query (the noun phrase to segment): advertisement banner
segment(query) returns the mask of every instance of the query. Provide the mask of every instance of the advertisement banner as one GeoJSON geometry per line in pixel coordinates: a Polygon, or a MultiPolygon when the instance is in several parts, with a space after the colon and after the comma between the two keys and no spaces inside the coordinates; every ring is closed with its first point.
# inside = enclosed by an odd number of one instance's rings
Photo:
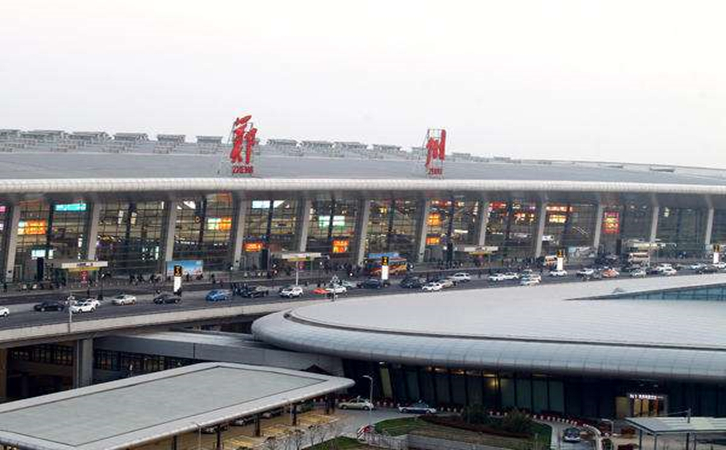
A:
{"type": "Polygon", "coordinates": [[[187,274],[191,276],[203,275],[203,260],[178,260],[176,261],[168,261],[166,264],[166,276],[170,277],[174,276],[174,265],[181,266],[183,275],[186,276],[187,274]]]}

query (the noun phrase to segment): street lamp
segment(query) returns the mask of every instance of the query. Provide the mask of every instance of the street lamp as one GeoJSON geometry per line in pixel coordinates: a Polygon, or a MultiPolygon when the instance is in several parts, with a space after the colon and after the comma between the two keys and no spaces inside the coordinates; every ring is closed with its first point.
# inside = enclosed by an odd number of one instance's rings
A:
{"type": "Polygon", "coordinates": [[[373,390],[373,383],[374,381],[372,376],[368,375],[363,375],[362,378],[365,378],[369,380],[369,397],[370,407],[368,410],[369,426],[369,430],[371,430],[372,424],[372,410],[373,404],[372,400],[373,390]]]}

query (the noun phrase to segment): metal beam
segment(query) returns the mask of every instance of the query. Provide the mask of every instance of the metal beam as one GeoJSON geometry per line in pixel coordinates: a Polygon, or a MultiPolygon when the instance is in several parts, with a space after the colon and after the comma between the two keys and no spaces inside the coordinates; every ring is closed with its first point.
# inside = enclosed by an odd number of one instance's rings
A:
{"type": "Polygon", "coordinates": [[[164,213],[164,229],[163,254],[164,258],[162,262],[162,269],[165,267],[166,263],[173,260],[176,224],[177,218],[179,201],[167,201],[164,213]]]}
{"type": "Polygon", "coordinates": [[[235,202],[235,212],[230,239],[232,248],[231,255],[231,264],[234,269],[238,270],[242,268],[242,258],[245,233],[246,221],[251,202],[248,200],[237,199],[235,202]]]}
{"type": "Polygon", "coordinates": [[[601,238],[602,230],[602,226],[604,211],[605,207],[603,203],[598,203],[596,206],[595,222],[593,230],[593,234],[592,245],[593,249],[597,252],[599,247],[601,238]]]}
{"type": "Polygon", "coordinates": [[[16,204],[9,207],[9,213],[6,222],[4,241],[4,267],[5,273],[4,280],[11,283],[14,279],[15,261],[18,237],[18,228],[20,216],[20,206],[16,204]]]}
{"type": "MultiPolygon", "coordinates": [[[[296,252],[305,252],[307,248],[307,243],[309,231],[311,214],[312,202],[310,199],[303,198],[298,201],[296,223],[295,248],[296,252]]],[[[330,220],[332,225],[333,215],[331,212],[330,220]]]]}
{"type": "Polygon", "coordinates": [[[416,235],[416,248],[415,246],[416,253],[414,257],[417,263],[423,262],[426,245],[426,240],[428,233],[428,221],[430,210],[430,201],[427,199],[423,199],[419,201],[418,209],[419,211],[419,217],[417,222],[416,235]]]}
{"type": "Polygon", "coordinates": [[[478,203],[477,226],[476,245],[481,246],[486,245],[486,234],[488,223],[489,217],[490,201],[482,199],[478,203]]]}
{"type": "Polygon", "coordinates": [[[74,388],[89,386],[93,383],[93,339],[90,338],[76,340],[74,343],[73,368],[73,384],[74,388]]]}
{"type": "Polygon", "coordinates": [[[537,227],[535,233],[533,237],[533,257],[537,258],[541,256],[542,252],[542,241],[544,236],[544,232],[546,221],[546,214],[547,202],[543,202],[538,203],[537,212],[537,227]]]}
{"type": "Polygon", "coordinates": [[[101,210],[101,203],[97,202],[90,203],[90,209],[88,213],[87,221],[85,229],[84,244],[84,250],[83,254],[85,259],[90,260],[96,260],[96,251],[101,210]]]}
{"type": "Polygon", "coordinates": [[[370,214],[370,199],[364,198],[359,200],[357,209],[356,222],[354,236],[353,260],[355,264],[360,265],[362,264],[365,258],[365,248],[367,237],[370,214]]]}

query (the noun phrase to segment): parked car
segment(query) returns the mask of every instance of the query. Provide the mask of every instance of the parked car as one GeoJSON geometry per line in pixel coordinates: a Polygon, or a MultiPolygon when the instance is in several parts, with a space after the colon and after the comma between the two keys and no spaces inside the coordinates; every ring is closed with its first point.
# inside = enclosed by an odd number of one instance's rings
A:
{"type": "Polygon", "coordinates": [[[647,274],[645,270],[641,268],[639,268],[630,271],[630,277],[635,278],[647,277],[646,276],[647,274]]]}
{"type": "Polygon", "coordinates": [[[553,271],[549,271],[548,275],[551,277],[566,277],[568,274],[569,273],[565,270],[551,270],[553,271]]]}
{"type": "Polygon", "coordinates": [[[341,409],[362,410],[372,410],[376,407],[367,399],[362,398],[358,396],[357,398],[346,401],[339,403],[338,407],[341,409]]]}
{"type": "Polygon", "coordinates": [[[87,300],[78,302],[70,306],[70,310],[72,314],[81,313],[93,312],[97,309],[97,305],[94,302],[87,300]]]}
{"type": "Polygon", "coordinates": [[[456,284],[454,281],[448,278],[442,278],[434,281],[439,284],[444,288],[450,288],[455,286],[456,284]]]}
{"type": "Polygon", "coordinates": [[[541,278],[537,277],[525,277],[521,279],[519,284],[523,286],[527,286],[536,285],[541,283],[541,278]]]}
{"type": "Polygon", "coordinates": [[[254,423],[254,416],[248,416],[244,417],[238,418],[231,422],[231,425],[236,426],[245,426],[254,423]]]}
{"type": "Polygon", "coordinates": [[[205,301],[209,302],[228,301],[232,299],[232,292],[228,290],[222,289],[216,289],[210,291],[205,297],[205,301]]]}
{"type": "Polygon", "coordinates": [[[718,273],[719,269],[716,267],[712,265],[708,265],[698,269],[696,271],[697,274],[709,274],[718,273]]]}
{"type": "Polygon", "coordinates": [[[575,274],[579,277],[588,278],[594,276],[596,272],[593,268],[584,268],[580,270],[575,274]]]}
{"type": "Polygon", "coordinates": [[[662,275],[667,276],[673,276],[677,274],[677,270],[672,267],[664,267],[660,272],[662,275]]]}
{"type": "Polygon", "coordinates": [[[240,294],[243,298],[258,298],[265,297],[269,295],[269,289],[262,286],[247,286],[247,288],[242,290],[240,294]]]}
{"type": "Polygon", "coordinates": [[[340,280],[335,284],[337,284],[346,288],[347,289],[354,289],[358,288],[358,284],[355,282],[348,280],[340,280]]]}
{"type": "Polygon", "coordinates": [[[418,289],[422,288],[426,281],[421,278],[417,277],[407,277],[401,281],[400,286],[407,289],[418,289]]]}
{"type": "Polygon", "coordinates": [[[124,294],[120,294],[112,298],[112,304],[121,306],[126,305],[132,305],[136,304],[137,300],[136,296],[124,294]]]}
{"type": "Polygon", "coordinates": [[[612,268],[604,269],[601,273],[602,278],[617,278],[620,274],[618,271],[612,268]]]}
{"type": "Polygon", "coordinates": [[[449,276],[448,278],[456,283],[463,282],[467,282],[471,281],[471,277],[468,273],[464,272],[458,272],[454,274],[449,276]]]}
{"type": "Polygon", "coordinates": [[[279,291],[279,296],[285,298],[298,298],[302,296],[304,292],[302,287],[297,285],[290,285],[283,288],[279,291]]]}
{"type": "Polygon", "coordinates": [[[422,402],[417,402],[407,406],[401,406],[397,409],[402,413],[417,414],[434,414],[438,411],[435,408],[431,407],[426,403],[422,402]]]}
{"type": "Polygon", "coordinates": [[[284,409],[282,408],[276,408],[262,413],[262,417],[266,419],[268,419],[274,417],[280,416],[284,413],[284,409]]]}
{"type": "Polygon", "coordinates": [[[222,431],[226,431],[229,427],[229,425],[225,423],[226,424],[222,424],[205,427],[202,428],[201,431],[202,434],[216,434],[218,428],[222,431]]]}
{"type": "Polygon", "coordinates": [[[488,281],[491,282],[502,282],[510,279],[503,273],[496,273],[488,276],[488,281]]]}
{"type": "Polygon", "coordinates": [[[374,278],[369,278],[360,284],[360,287],[366,289],[380,289],[384,287],[385,286],[384,282],[378,279],[374,278]]]}
{"type": "Polygon", "coordinates": [[[181,303],[181,297],[177,295],[170,293],[164,293],[154,296],[153,303],[158,304],[176,304],[181,303]]]}
{"type": "Polygon", "coordinates": [[[0,307],[0,317],[8,317],[10,313],[9,309],[6,307],[0,307]]]}
{"type": "Polygon", "coordinates": [[[421,289],[426,292],[433,292],[440,291],[443,289],[443,285],[441,283],[437,282],[430,282],[423,285],[421,289]]]}
{"type": "Polygon", "coordinates": [[[337,284],[333,285],[328,285],[325,289],[325,293],[328,294],[334,294],[338,295],[347,293],[347,288],[341,285],[337,284]]]}
{"type": "Polygon", "coordinates": [[[726,270],[726,262],[719,262],[712,265],[717,268],[719,270],[726,270]]]}
{"type": "Polygon", "coordinates": [[[689,265],[688,264],[687,268],[694,271],[698,271],[703,269],[707,267],[707,265],[703,263],[694,263],[689,265]]]}
{"type": "Polygon", "coordinates": [[[580,428],[570,427],[563,430],[563,441],[570,443],[576,443],[581,441],[581,433],[580,428]]]}
{"type": "Polygon", "coordinates": [[[34,305],[34,310],[39,312],[52,311],[64,311],[65,307],[64,302],[56,301],[44,301],[44,302],[34,305]]]}

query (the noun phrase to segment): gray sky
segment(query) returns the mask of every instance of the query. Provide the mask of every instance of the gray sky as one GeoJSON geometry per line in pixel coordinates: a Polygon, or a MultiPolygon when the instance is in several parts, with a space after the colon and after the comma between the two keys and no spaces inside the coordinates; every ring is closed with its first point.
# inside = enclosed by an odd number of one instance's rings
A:
{"type": "Polygon", "coordinates": [[[451,150],[510,157],[598,159],[726,167],[726,61],[724,57],[726,4],[722,1],[615,0],[469,1],[308,1],[8,0],[0,1],[0,128],[126,131],[188,134],[226,134],[235,115],[252,113],[263,138],[350,140],[408,146],[420,144],[428,127],[447,127],[451,150]]]}

